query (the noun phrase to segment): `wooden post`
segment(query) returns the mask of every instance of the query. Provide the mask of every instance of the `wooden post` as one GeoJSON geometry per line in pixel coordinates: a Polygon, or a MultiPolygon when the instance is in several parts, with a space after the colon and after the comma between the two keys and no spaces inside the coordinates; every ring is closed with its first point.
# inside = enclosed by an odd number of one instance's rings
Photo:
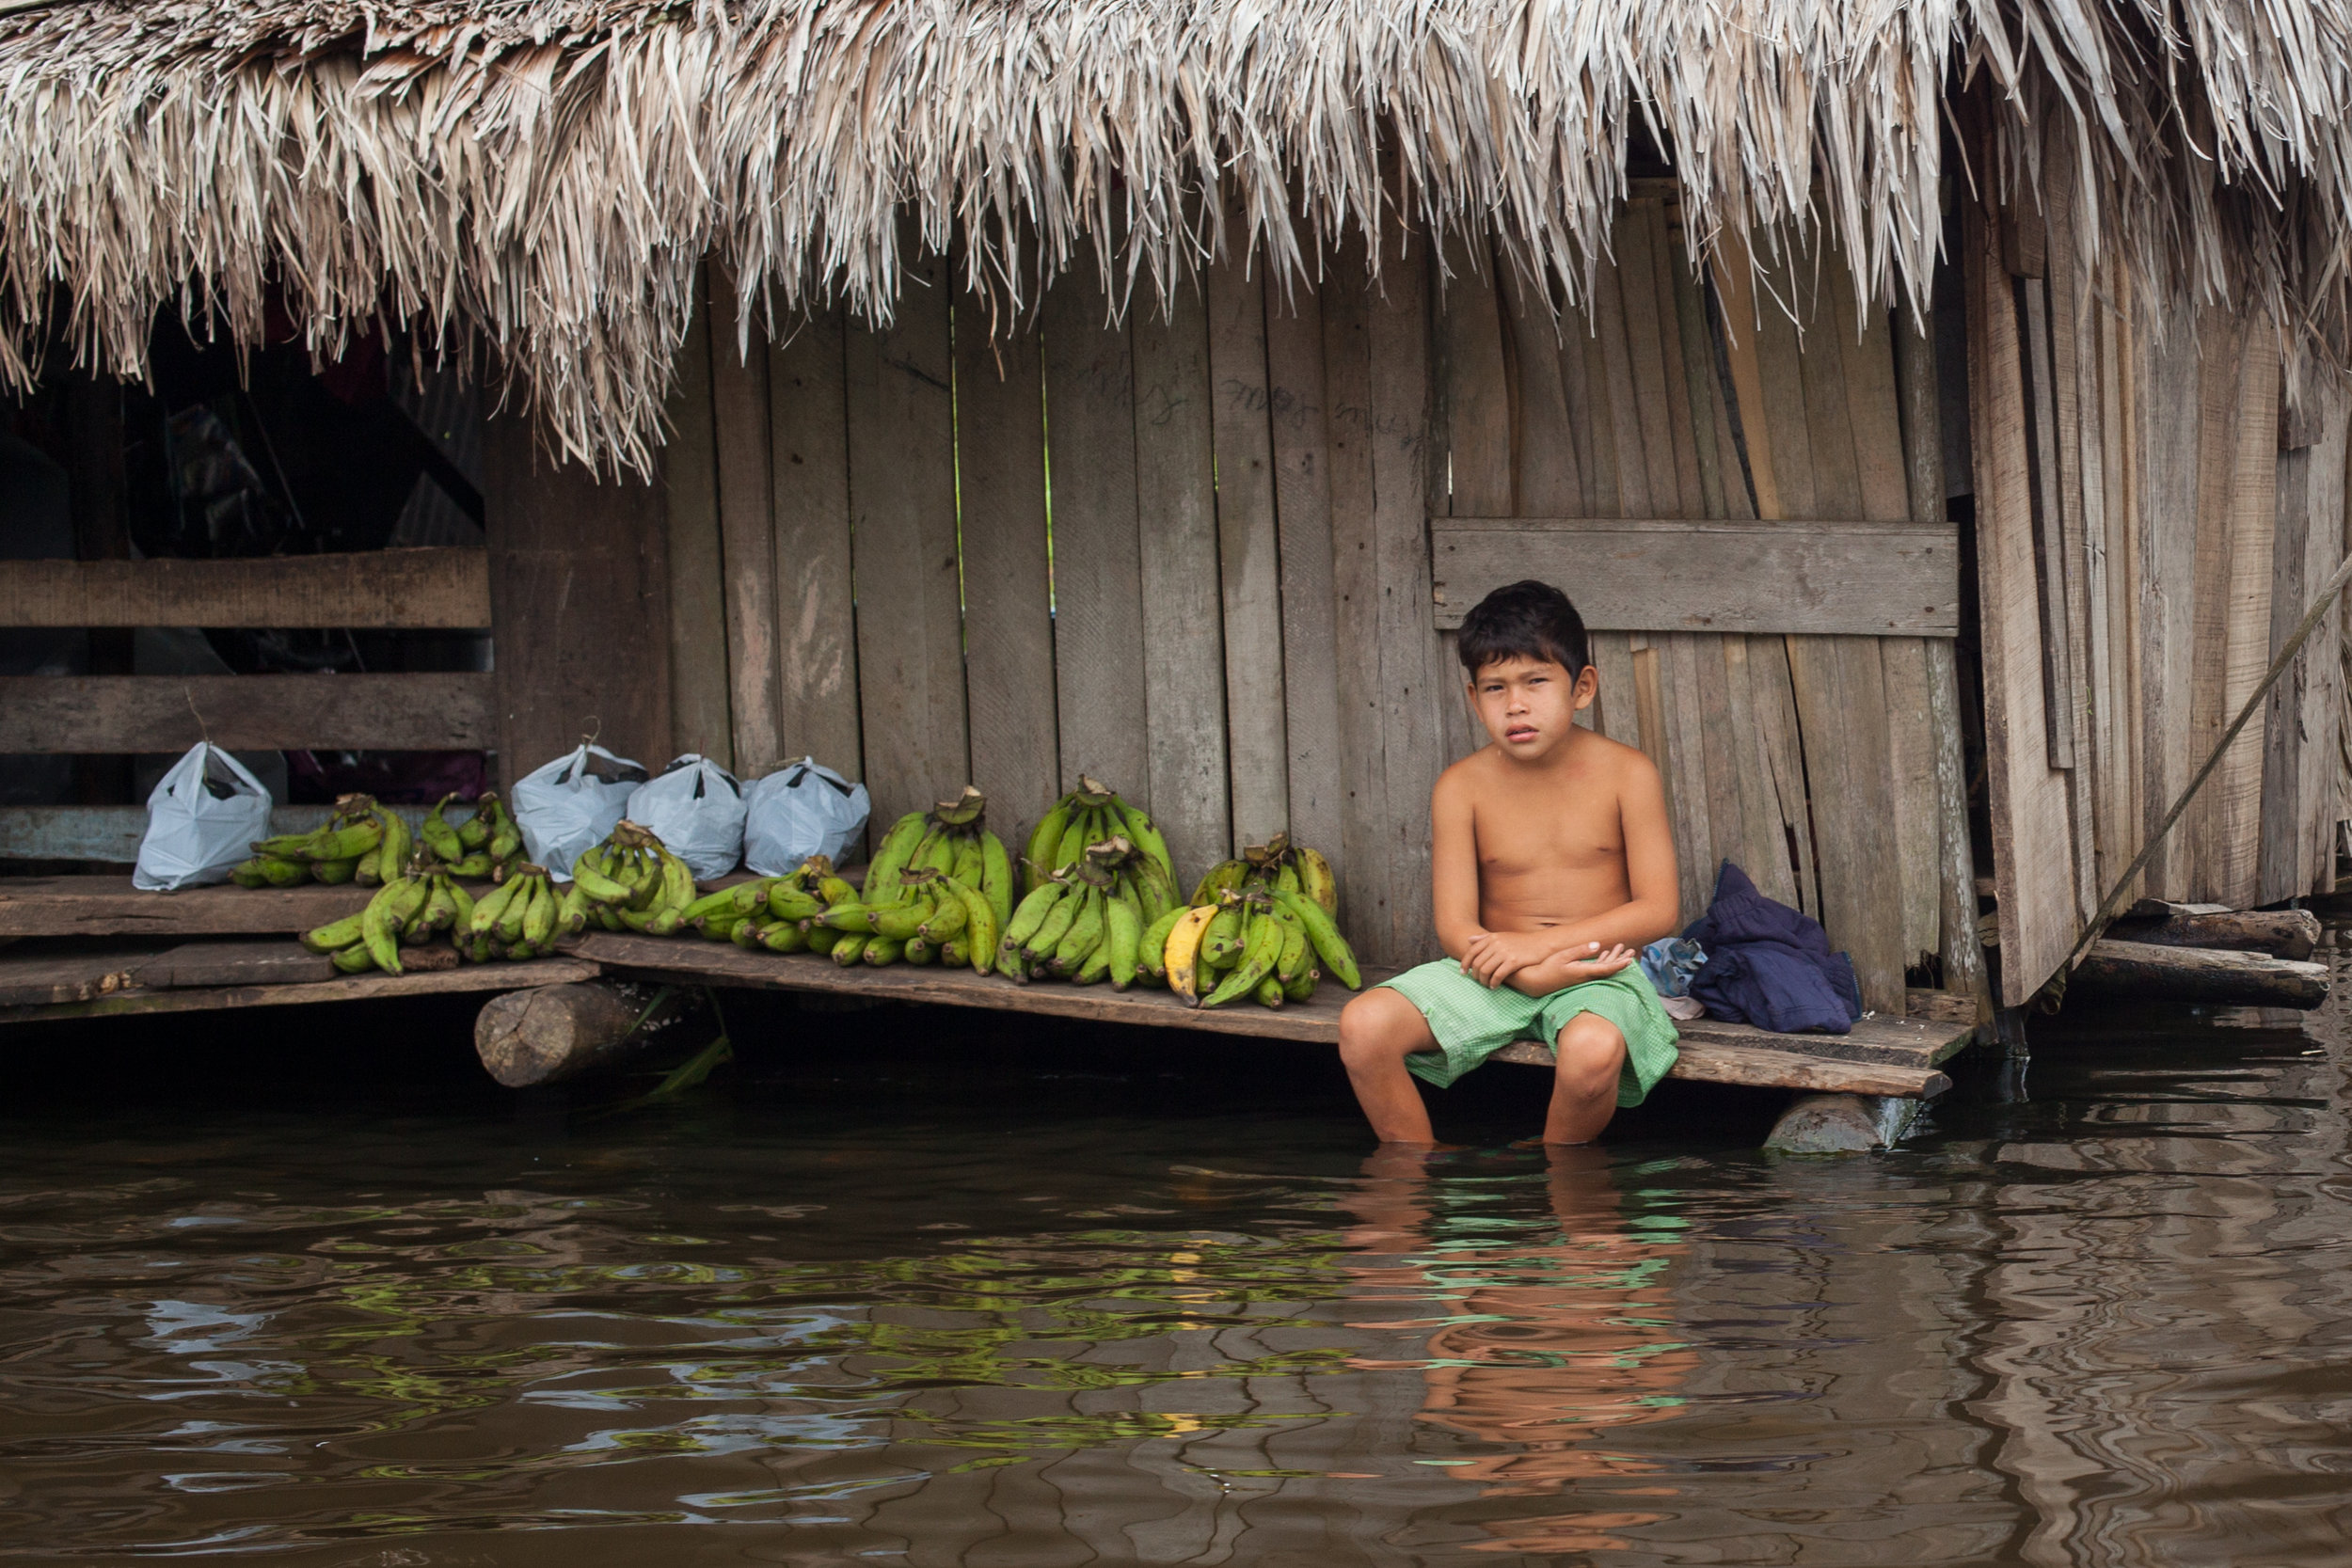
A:
{"type": "Polygon", "coordinates": [[[594,734],[609,749],[658,769],[671,755],[668,553],[664,492],[634,475],[598,477],[578,463],[558,464],[537,445],[525,420],[511,416],[491,420],[485,432],[484,468],[498,698],[499,771],[505,786],[594,734]]]}
{"type": "MultiPolygon", "coordinates": [[[[1926,644],[1931,727],[1933,739],[1940,867],[1940,953],[1944,988],[1976,999],[1979,1022],[1992,1022],[1994,1007],[1979,930],[1973,847],[1969,826],[1955,644],[1951,639],[1931,639],[1926,644]]],[[[1932,316],[1907,312],[1890,325],[1894,345],[1911,515],[1917,523],[1942,523],[1947,519],[1939,381],[1932,316]]]]}

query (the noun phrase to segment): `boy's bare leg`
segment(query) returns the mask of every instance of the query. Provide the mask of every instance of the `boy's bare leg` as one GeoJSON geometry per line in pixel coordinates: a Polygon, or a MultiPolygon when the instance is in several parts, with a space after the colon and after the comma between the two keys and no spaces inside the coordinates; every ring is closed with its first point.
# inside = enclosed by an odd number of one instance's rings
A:
{"type": "Polygon", "coordinates": [[[1409,1053],[1436,1049],[1435,1037],[1422,1013],[1401,992],[1377,987],[1352,999],[1343,1010],[1340,1025],[1340,1052],[1357,1097],[1376,1138],[1384,1144],[1435,1145],[1434,1133],[1424,1105],[1404,1061],[1409,1053]]]}
{"type": "Polygon", "coordinates": [[[1546,1145],[1589,1144],[1604,1130],[1615,1110],[1615,1095],[1626,1050],[1625,1037],[1613,1023],[1594,1012],[1580,1013],[1563,1028],[1555,1043],[1555,1079],[1542,1139],[1546,1145]]]}

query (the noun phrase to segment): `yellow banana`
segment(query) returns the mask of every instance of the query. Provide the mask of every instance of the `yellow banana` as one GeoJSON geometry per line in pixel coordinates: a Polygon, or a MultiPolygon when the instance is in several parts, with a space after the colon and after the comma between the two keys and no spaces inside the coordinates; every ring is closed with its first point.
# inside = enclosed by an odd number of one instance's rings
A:
{"type": "Polygon", "coordinates": [[[1295,850],[1300,891],[1327,913],[1336,915],[1338,897],[1335,876],[1327,861],[1321,853],[1307,846],[1297,846],[1295,850]]]}
{"type": "Polygon", "coordinates": [[[1188,1006],[1197,1006],[1200,952],[1208,926],[1219,911],[1215,905],[1200,905],[1183,911],[1168,934],[1163,955],[1163,965],[1170,990],[1188,1006]]]}

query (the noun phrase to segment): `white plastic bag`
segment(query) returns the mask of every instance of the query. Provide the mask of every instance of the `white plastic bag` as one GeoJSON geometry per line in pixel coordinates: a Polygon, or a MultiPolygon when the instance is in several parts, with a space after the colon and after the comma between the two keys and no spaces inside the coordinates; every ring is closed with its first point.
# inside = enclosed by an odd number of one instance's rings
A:
{"type": "Polygon", "coordinates": [[[733,872],[741,859],[747,811],[739,783],[716,762],[690,752],[675,759],[663,773],[637,788],[628,802],[628,818],[651,831],[670,851],[683,861],[698,880],[712,880],[733,872]]]}
{"type": "Polygon", "coordinates": [[[754,782],[746,792],[747,814],[743,847],[746,868],[760,876],[787,876],[811,855],[821,854],[837,863],[864,832],[869,811],[868,794],[863,784],[853,784],[806,756],[754,782]]]}
{"type": "Polygon", "coordinates": [[[226,752],[200,741],[167,771],[148,800],[149,825],[140,846],[133,880],[143,891],[174,891],[183,887],[225,881],[233,868],[251,855],[251,842],[268,836],[272,798],[250,770],[226,752]]]}
{"type": "Polygon", "coordinates": [[[577,857],[607,837],[624,816],[630,798],[648,776],[644,767],[592,744],[586,744],[535,770],[514,785],[511,806],[530,860],[547,868],[557,881],[570,881],[572,865],[577,857]]]}

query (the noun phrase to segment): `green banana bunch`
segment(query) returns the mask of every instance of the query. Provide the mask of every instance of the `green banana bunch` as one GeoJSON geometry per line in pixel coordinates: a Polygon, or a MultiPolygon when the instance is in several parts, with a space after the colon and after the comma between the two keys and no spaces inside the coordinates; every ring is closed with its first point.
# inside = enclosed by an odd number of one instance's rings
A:
{"type": "Polygon", "coordinates": [[[1040,820],[1027,840],[1021,869],[1025,895],[1036,893],[1053,874],[1072,868],[1089,847],[1117,837],[1125,840],[1143,864],[1155,868],[1155,873],[1137,870],[1139,898],[1148,922],[1155,920],[1175,899],[1176,879],[1165,840],[1147,813],[1121,799],[1108,784],[1081,774],[1077,788],[1064,795],[1040,820]],[[1147,882],[1156,897],[1146,895],[1140,884],[1147,882]]]}
{"type": "Polygon", "coordinates": [[[813,890],[823,905],[798,914],[799,928],[814,949],[820,933],[830,933],[830,952],[837,962],[934,964],[953,960],[985,974],[999,959],[998,935],[1012,916],[1015,881],[1011,860],[1002,841],[985,826],[986,799],[980,791],[968,784],[956,800],[900,816],[883,834],[869,863],[862,890],[826,878],[813,890]]]}
{"type": "MultiPolygon", "coordinates": [[[[1107,822],[1124,825],[1124,816],[1074,800],[1057,804],[1048,819],[1058,818],[1058,841],[1051,852],[1057,866],[1022,899],[995,940],[997,970],[1020,980],[1057,977],[1086,985],[1107,979],[1115,989],[1165,984],[1165,964],[1154,960],[1174,914],[1183,911],[1161,860],[1117,830],[1099,841],[1080,845],[1074,841],[1087,831],[1107,822]],[[1145,938],[1156,929],[1160,937],[1148,957],[1145,938]]],[[[1041,852],[1053,823],[1050,819],[1033,838],[1041,852]]]]}
{"type": "Polygon", "coordinates": [[[230,880],[243,888],[291,887],[314,879],[326,883],[348,882],[356,875],[359,861],[377,852],[385,832],[385,820],[399,821],[364,793],[341,796],[328,820],[309,833],[278,835],[250,844],[254,855],[232,870],[230,880]]]}
{"type": "MultiPolygon", "coordinates": [[[[721,909],[699,895],[690,869],[665,847],[655,833],[624,818],[605,840],[578,856],[571,869],[582,924],[592,918],[606,929],[659,936],[674,935],[698,917],[705,923],[695,927],[707,936],[707,927],[721,909]]],[[[731,935],[733,923],[763,897],[766,884],[755,883],[759,892],[747,895],[725,889],[727,918],[720,936],[731,935]],[[739,896],[743,908],[733,907],[739,896]]]]}
{"type": "Polygon", "coordinates": [[[1362,984],[1356,958],[1336,924],[1337,882],[1326,857],[1279,835],[1210,869],[1196,886],[1191,904],[1199,915],[1189,922],[1179,910],[1144,933],[1144,970],[1167,975],[1181,970],[1184,983],[1168,982],[1185,997],[1199,996],[1200,1006],[1221,1006],[1247,996],[1268,1007],[1311,1000],[1324,972],[1354,990],[1362,984]]]}

